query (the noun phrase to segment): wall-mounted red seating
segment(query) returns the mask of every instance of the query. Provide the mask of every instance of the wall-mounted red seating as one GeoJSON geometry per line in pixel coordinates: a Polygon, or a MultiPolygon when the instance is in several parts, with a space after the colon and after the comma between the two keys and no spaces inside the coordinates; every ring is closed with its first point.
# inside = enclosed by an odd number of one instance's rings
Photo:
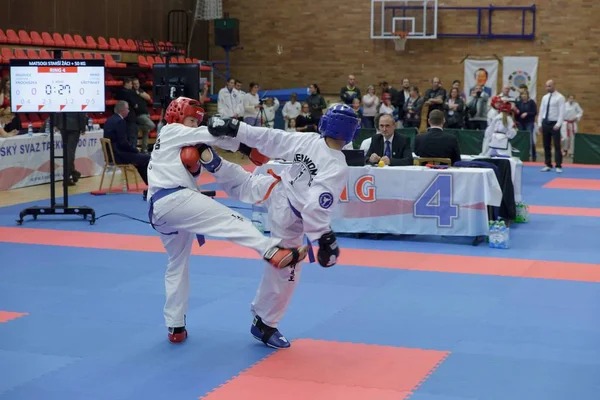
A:
{"type": "Polygon", "coordinates": [[[31,45],[32,43],[32,41],[30,37],[28,32],[24,30],[19,30],[18,35],[19,39],[19,43],[22,45],[31,45]]]}
{"type": "Polygon", "coordinates": [[[55,46],[55,44],[54,40],[51,35],[47,32],[42,32],[41,36],[45,46],[55,46]]]}
{"type": "Polygon", "coordinates": [[[53,41],[54,39],[54,44],[55,46],[66,47],[66,44],[62,36],[58,33],[53,33],[52,36],[53,41]]]}
{"type": "Polygon", "coordinates": [[[35,50],[31,49],[27,49],[27,56],[28,58],[33,60],[38,59],[40,58],[35,50]]]}
{"type": "Polygon", "coordinates": [[[44,42],[40,34],[36,31],[31,31],[29,35],[30,35],[32,45],[39,46],[43,46],[44,44],[44,42]]]}
{"type": "Polygon", "coordinates": [[[108,43],[109,45],[109,49],[115,51],[119,51],[120,49],[120,48],[119,44],[116,38],[112,37],[110,37],[108,43]]]}
{"type": "Polygon", "coordinates": [[[76,47],[79,48],[83,49],[87,49],[88,47],[86,43],[83,39],[81,35],[77,34],[76,33],[73,37],[75,44],[76,47]]]}
{"type": "Polygon", "coordinates": [[[65,43],[65,46],[69,48],[75,48],[77,47],[75,42],[73,38],[70,34],[66,33],[64,34],[63,35],[63,39],[65,43]]]}
{"type": "Polygon", "coordinates": [[[87,37],[86,35],[86,44],[88,49],[94,49],[94,50],[98,48],[98,45],[96,41],[93,36],[88,35],[87,37]]]}
{"type": "Polygon", "coordinates": [[[8,40],[6,35],[2,29],[0,29],[0,43],[8,43],[8,40]]]}
{"type": "Polygon", "coordinates": [[[7,29],[6,32],[7,40],[8,38],[7,42],[11,44],[19,44],[20,41],[18,36],[14,30],[12,29],[7,29]]]}
{"type": "Polygon", "coordinates": [[[105,38],[101,36],[99,36],[98,39],[98,49],[103,50],[107,50],[109,49],[109,45],[105,38]]]}

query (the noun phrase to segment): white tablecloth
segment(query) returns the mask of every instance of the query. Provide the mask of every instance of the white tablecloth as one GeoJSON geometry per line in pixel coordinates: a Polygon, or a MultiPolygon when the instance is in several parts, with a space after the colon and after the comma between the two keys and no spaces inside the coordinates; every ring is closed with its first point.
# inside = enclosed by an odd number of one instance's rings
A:
{"type": "MultiPolygon", "coordinates": [[[[493,170],[475,168],[453,169],[433,169],[418,166],[398,167],[350,167],[350,174],[347,186],[333,212],[332,228],[337,232],[352,233],[375,233],[471,236],[488,235],[488,220],[487,205],[500,206],[502,198],[502,191],[493,170]]],[[[253,220],[257,218],[268,232],[268,225],[265,207],[254,205],[253,220]]],[[[269,167],[276,173],[290,165],[271,162],[256,169],[255,174],[266,174],[269,167]]]]}
{"type": "Polygon", "coordinates": [[[461,160],[466,161],[470,161],[482,158],[503,159],[508,159],[510,163],[511,167],[511,175],[514,188],[515,200],[516,203],[522,202],[522,178],[523,162],[519,158],[513,157],[509,158],[503,157],[485,157],[481,156],[461,155],[461,160]]]}
{"type": "MultiPolygon", "coordinates": [[[[20,135],[7,138],[0,138],[0,190],[5,190],[41,184],[50,182],[50,136],[42,133],[36,133],[31,136],[25,135],[20,135]]],[[[100,141],[103,136],[103,130],[87,132],[80,136],[78,147],[76,153],[75,168],[81,173],[83,177],[100,175],[104,166],[104,159],[100,141]]],[[[55,156],[62,156],[63,143],[61,135],[57,132],[54,136],[55,156]]],[[[63,179],[63,159],[55,159],[56,168],[55,175],[57,181],[63,179]]]]}

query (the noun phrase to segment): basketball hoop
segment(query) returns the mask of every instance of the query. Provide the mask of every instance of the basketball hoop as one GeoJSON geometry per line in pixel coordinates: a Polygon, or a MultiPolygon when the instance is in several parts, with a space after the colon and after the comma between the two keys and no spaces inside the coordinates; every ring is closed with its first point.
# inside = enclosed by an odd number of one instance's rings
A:
{"type": "Polygon", "coordinates": [[[395,50],[398,52],[404,51],[407,39],[409,32],[402,31],[398,31],[393,33],[394,38],[395,50]]]}

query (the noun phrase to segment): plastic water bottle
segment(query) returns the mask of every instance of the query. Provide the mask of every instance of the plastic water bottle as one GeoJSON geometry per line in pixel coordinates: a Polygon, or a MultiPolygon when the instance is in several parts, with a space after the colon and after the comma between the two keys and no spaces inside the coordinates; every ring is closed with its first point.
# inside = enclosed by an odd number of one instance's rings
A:
{"type": "Polygon", "coordinates": [[[31,122],[29,122],[28,125],[28,136],[32,136],[33,134],[33,127],[31,122]]]}
{"type": "Polygon", "coordinates": [[[50,133],[50,119],[48,118],[45,122],[45,134],[49,135],[50,133]]]}
{"type": "Polygon", "coordinates": [[[88,126],[87,124],[88,131],[92,131],[93,129],[93,120],[92,118],[88,118],[88,126]]]}

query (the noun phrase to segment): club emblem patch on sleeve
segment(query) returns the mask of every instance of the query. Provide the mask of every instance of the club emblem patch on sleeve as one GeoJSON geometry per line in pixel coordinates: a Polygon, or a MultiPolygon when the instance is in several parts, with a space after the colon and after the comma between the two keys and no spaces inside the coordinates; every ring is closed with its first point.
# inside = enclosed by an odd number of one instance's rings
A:
{"type": "Polygon", "coordinates": [[[330,208],[333,204],[333,196],[331,193],[325,192],[326,193],[322,193],[319,197],[319,204],[322,208],[326,209],[330,208]]]}

